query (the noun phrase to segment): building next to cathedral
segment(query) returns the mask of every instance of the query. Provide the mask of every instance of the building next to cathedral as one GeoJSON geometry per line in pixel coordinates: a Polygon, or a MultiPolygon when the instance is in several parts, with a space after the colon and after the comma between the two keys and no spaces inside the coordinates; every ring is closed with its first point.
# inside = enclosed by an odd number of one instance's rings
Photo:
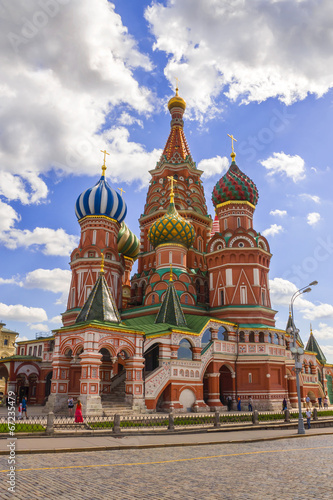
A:
{"type": "MultiPolygon", "coordinates": [[[[47,403],[47,408],[60,411],[66,407],[68,396],[81,399],[86,413],[98,414],[120,406],[153,411],[202,411],[223,407],[229,396],[235,401],[238,395],[246,407],[250,395],[258,409],[281,409],[281,402],[285,397],[293,408],[297,405],[296,381],[293,358],[290,350],[293,340],[286,331],[275,328],[275,311],[271,306],[269,286],[270,250],[268,240],[255,230],[253,218],[259,195],[255,183],[238,167],[233,147],[230,167],[214,188],[212,196],[216,214],[214,219],[208,214],[201,177],[203,172],[197,169],[185,137],[183,117],[187,104],[177,93],[168,103],[171,119],[171,130],[160,159],[152,171],[145,205],[140,218],[140,239],[136,237],[125,224],[127,209],[125,199],[106,180],[105,154],[101,179],[77,198],[75,211],[81,230],[80,244],[72,252],[70,262],[72,276],[66,311],[62,314],[63,326],[50,337],[17,343],[17,354],[0,360],[1,372],[6,379],[6,390],[14,390],[21,397],[26,394],[30,403],[47,403]],[[138,259],[137,272],[131,277],[132,265],[138,259]]],[[[301,397],[309,396],[313,401],[327,396],[333,404],[332,380],[333,365],[327,364],[324,354],[311,331],[304,353],[301,377],[301,397]]]]}

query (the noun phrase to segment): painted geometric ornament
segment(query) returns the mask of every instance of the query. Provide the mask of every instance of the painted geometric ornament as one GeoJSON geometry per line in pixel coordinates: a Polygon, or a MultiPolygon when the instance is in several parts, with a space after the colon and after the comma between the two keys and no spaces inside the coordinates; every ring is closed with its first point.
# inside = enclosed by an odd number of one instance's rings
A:
{"type": "Polygon", "coordinates": [[[218,181],[213,190],[212,196],[212,200],[215,207],[220,204],[229,201],[247,201],[253,205],[257,204],[259,196],[257,188],[253,181],[239,169],[235,162],[232,162],[230,168],[222,178],[218,181]]]}

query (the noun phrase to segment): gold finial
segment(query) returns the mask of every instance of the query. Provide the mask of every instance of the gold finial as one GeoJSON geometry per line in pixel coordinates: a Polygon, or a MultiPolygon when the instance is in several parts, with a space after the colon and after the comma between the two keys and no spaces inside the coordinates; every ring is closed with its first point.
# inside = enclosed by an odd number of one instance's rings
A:
{"type": "Polygon", "coordinates": [[[121,188],[118,188],[119,191],[120,189],[121,194],[121,198],[122,196],[124,195],[122,194],[127,192],[125,191],[121,188]]]}
{"type": "Polygon", "coordinates": [[[105,253],[101,252],[101,258],[102,258],[101,262],[101,266],[100,273],[103,274],[104,274],[104,254],[105,253]]]}
{"type": "Polygon", "coordinates": [[[176,96],[178,96],[178,92],[179,88],[178,89],[179,85],[179,80],[176,76],[175,78],[176,82],[176,96]]]}
{"type": "Polygon", "coordinates": [[[312,325],[310,322],[310,334],[313,335],[312,329],[312,325]]]}
{"type": "Polygon", "coordinates": [[[233,144],[235,140],[237,143],[237,139],[235,139],[233,135],[227,134],[231,139],[232,141],[232,152],[230,156],[231,156],[233,162],[234,160],[235,162],[236,153],[235,155],[234,148],[234,144],[233,144]]]}
{"type": "Polygon", "coordinates": [[[104,160],[102,168],[102,175],[105,176],[105,172],[106,168],[107,168],[105,162],[106,164],[106,155],[110,155],[109,154],[106,150],[102,151],[104,150],[100,150],[103,154],[104,152],[104,160]]]}
{"type": "Polygon", "coordinates": [[[170,261],[170,275],[169,280],[170,282],[173,281],[172,272],[172,264],[170,261]]]}
{"type": "Polygon", "coordinates": [[[170,203],[174,203],[174,196],[173,183],[174,183],[178,182],[175,180],[173,176],[168,176],[166,177],[170,180],[171,184],[170,199],[170,203]]]}

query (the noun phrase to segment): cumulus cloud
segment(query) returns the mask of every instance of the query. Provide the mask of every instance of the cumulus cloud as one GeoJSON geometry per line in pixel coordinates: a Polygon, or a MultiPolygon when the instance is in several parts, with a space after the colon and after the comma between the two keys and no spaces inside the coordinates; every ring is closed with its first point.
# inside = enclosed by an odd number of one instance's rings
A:
{"type": "Polygon", "coordinates": [[[36,288],[48,291],[55,293],[61,293],[61,298],[56,302],[59,304],[63,304],[67,300],[68,292],[70,284],[71,276],[71,271],[57,268],[53,269],[37,269],[33,271],[28,273],[25,278],[23,283],[25,288],[36,288]]]}
{"type": "Polygon", "coordinates": [[[36,332],[41,332],[46,333],[44,332],[49,332],[49,328],[46,324],[40,323],[36,323],[38,324],[30,324],[29,327],[32,330],[36,332]]]}
{"type": "Polygon", "coordinates": [[[199,162],[198,167],[199,170],[203,170],[204,172],[202,176],[204,178],[209,178],[215,175],[220,175],[225,172],[226,172],[229,167],[229,161],[227,157],[220,157],[218,154],[215,158],[204,159],[199,162]]]}
{"type": "Polygon", "coordinates": [[[136,124],[143,128],[143,121],[138,119],[126,112],[123,112],[118,119],[118,122],[123,125],[131,125],[136,124]]]}
{"type": "Polygon", "coordinates": [[[270,211],[270,215],[274,216],[283,217],[287,215],[287,211],[283,210],[275,209],[277,210],[274,210],[270,211]]]}
{"type": "Polygon", "coordinates": [[[19,304],[13,305],[7,305],[3,303],[0,303],[0,317],[3,319],[30,323],[35,322],[42,322],[47,321],[47,315],[44,309],[40,308],[31,307],[27,307],[19,304]]]}
{"type": "Polygon", "coordinates": [[[9,205],[5,203],[0,200],[0,233],[4,231],[7,231],[11,229],[15,224],[17,222],[20,220],[20,217],[14,209],[9,205]]]}
{"type": "Polygon", "coordinates": [[[182,91],[190,105],[200,114],[219,109],[215,99],[223,93],[231,100],[240,100],[244,103],[255,101],[261,102],[271,97],[277,98],[287,104],[303,99],[311,92],[320,97],[333,86],[333,78],[330,69],[333,64],[333,39],[328,35],[333,15],[331,2],[327,0],[320,2],[291,0],[287,2],[271,0],[254,0],[250,2],[219,0],[196,0],[194,6],[192,0],[156,1],[146,8],[145,15],[155,39],[154,49],[165,52],[168,58],[165,73],[173,85],[175,75],[180,78],[182,91]]]}
{"type": "Polygon", "coordinates": [[[20,342],[24,341],[29,340],[28,337],[24,336],[19,336],[18,338],[17,336],[16,342],[20,342]]]}
{"type": "MultiPolygon", "coordinates": [[[[46,199],[48,191],[43,174],[54,168],[59,174],[92,174],[94,165],[98,166],[100,159],[95,152],[105,148],[107,138],[104,132],[109,113],[118,105],[126,107],[134,114],[146,114],[152,111],[152,100],[150,91],[138,83],[132,72],[138,68],[148,72],[152,70],[152,64],[148,56],[141,52],[111,3],[104,0],[80,0],[62,1],[18,0],[14,3],[6,0],[1,3],[0,12],[1,103],[0,114],[0,159],[2,171],[0,177],[0,193],[8,200],[18,200],[23,204],[38,203],[46,199]]],[[[130,178],[131,164],[123,165],[124,179],[130,178]]]]}
{"type": "Polygon", "coordinates": [[[265,160],[261,161],[261,163],[268,171],[268,175],[272,176],[278,174],[291,178],[295,182],[302,180],[305,176],[305,165],[304,161],[300,156],[296,155],[294,156],[288,155],[283,152],[279,153],[273,153],[272,156],[265,160]]]}
{"type": "Polygon", "coordinates": [[[62,324],[62,319],[60,315],[56,315],[58,316],[55,316],[49,320],[49,323],[54,324],[58,326],[61,326],[62,324]]]}
{"type": "Polygon", "coordinates": [[[319,196],[315,195],[312,195],[305,193],[299,195],[300,197],[301,198],[306,201],[309,200],[314,202],[318,204],[320,204],[321,201],[319,196]]]}
{"type": "Polygon", "coordinates": [[[274,236],[277,234],[278,234],[284,230],[282,226],[281,225],[273,224],[270,227],[263,231],[262,232],[263,236],[267,237],[268,236],[274,236]]]}
{"type": "MultiPolygon", "coordinates": [[[[325,303],[315,304],[305,298],[308,294],[303,294],[297,298],[294,303],[294,308],[299,310],[302,314],[304,319],[312,321],[324,318],[333,318],[333,305],[325,303]]],[[[292,282],[281,278],[275,278],[270,281],[270,292],[272,303],[277,305],[288,306],[290,305],[291,297],[298,289],[292,282]]]]}
{"type": "Polygon", "coordinates": [[[309,213],[307,216],[307,222],[310,226],[314,226],[315,225],[320,221],[321,217],[319,213],[313,212],[314,213],[309,213]]]}
{"type": "Polygon", "coordinates": [[[46,255],[68,256],[78,243],[78,238],[79,237],[67,234],[62,228],[56,230],[48,228],[44,228],[36,227],[33,231],[27,230],[12,229],[9,231],[4,231],[0,232],[0,242],[6,247],[10,249],[16,249],[20,247],[29,248],[33,250],[39,250],[46,255]]]}

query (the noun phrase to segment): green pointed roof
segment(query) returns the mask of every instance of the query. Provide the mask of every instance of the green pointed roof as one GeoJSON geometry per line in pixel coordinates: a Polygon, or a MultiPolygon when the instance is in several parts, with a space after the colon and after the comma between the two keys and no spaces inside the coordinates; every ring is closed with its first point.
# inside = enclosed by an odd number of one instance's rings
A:
{"type": "Polygon", "coordinates": [[[317,359],[323,363],[326,363],[326,358],[321,349],[312,332],[312,327],[309,339],[306,346],[306,351],[310,351],[316,353],[316,355],[317,359]]]}
{"type": "Polygon", "coordinates": [[[95,320],[103,322],[106,321],[116,323],[120,323],[121,319],[116,305],[114,299],[105,279],[104,273],[101,272],[91,292],[81,310],[76,320],[76,323],[85,322],[95,320]]]}
{"type": "Polygon", "coordinates": [[[155,323],[167,323],[172,325],[181,326],[187,326],[186,320],[183,312],[181,306],[179,298],[175,289],[173,281],[170,279],[167,290],[162,303],[159,311],[156,318],[155,323]]]}

